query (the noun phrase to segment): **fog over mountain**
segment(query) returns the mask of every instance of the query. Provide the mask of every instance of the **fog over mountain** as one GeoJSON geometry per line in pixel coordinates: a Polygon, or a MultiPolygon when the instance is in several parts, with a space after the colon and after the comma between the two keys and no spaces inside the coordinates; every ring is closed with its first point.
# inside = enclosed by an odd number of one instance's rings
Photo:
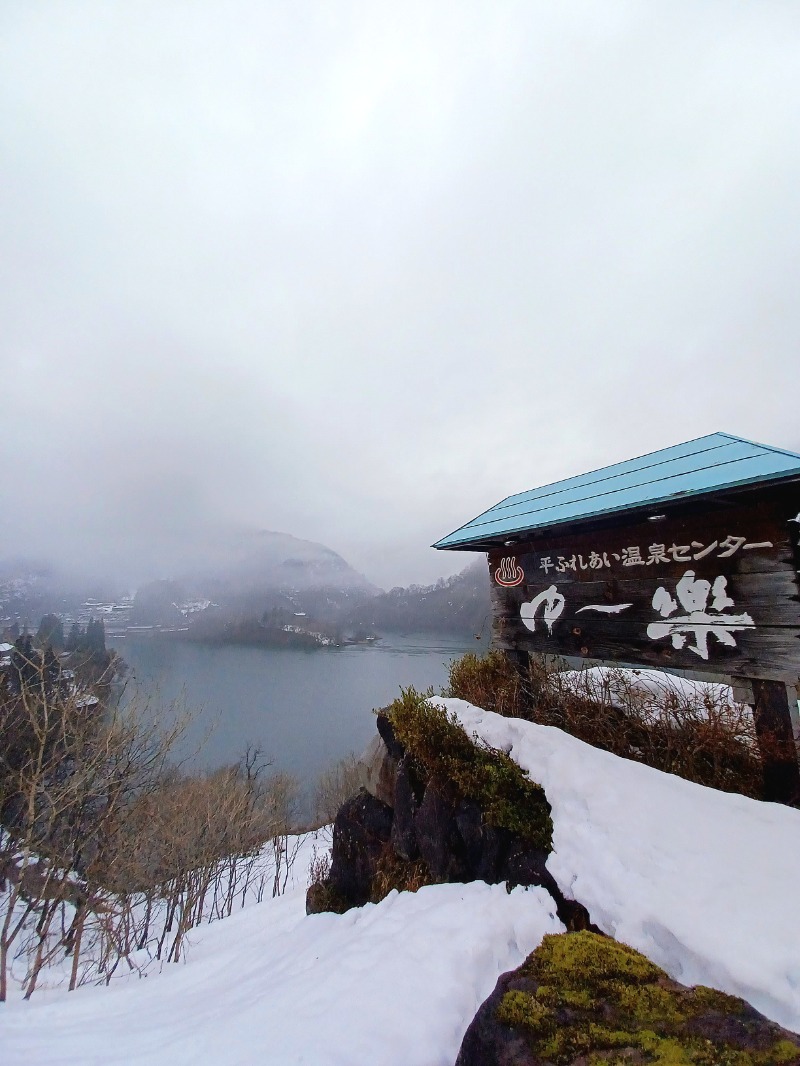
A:
{"type": "Polygon", "coordinates": [[[110,598],[155,581],[169,582],[181,587],[187,595],[199,595],[231,601],[257,598],[266,590],[282,589],[299,591],[333,589],[342,592],[357,592],[364,597],[374,596],[381,591],[337,553],[325,546],[279,532],[235,529],[217,529],[212,535],[206,529],[203,536],[189,539],[180,555],[167,560],[168,570],[163,557],[148,564],[145,559],[97,559],[94,566],[85,561],[82,566],[68,562],[57,564],[43,557],[28,556],[0,558],[0,582],[35,576],[37,585],[71,598],[104,595],[110,598]]]}
{"type": "Polygon", "coordinates": [[[245,593],[261,587],[266,588],[292,586],[300,589],[334,587],[341,589],[358,589],[368,593],[378,593],[378,589],[361,574],[354,570],[339,554],[324,546],[282,533],[267,531],[238,531],[210,546],[204,555],[199,555],[177,574],[179,580],[223,586],[233,593],[245,593]]]}
{"type": "Polygon", "coordinates": [[[433,581],[464,566],[462,555],[433,552],[428,545],[509,494],[718,430],[798,450],[800,192],[800,16],[786,0],[596,0],[472,2],[345,0],[332,4],[205,0],[124,3],[6,0],[0,7],[0,374],[3,432],[0,460],[0,556],[26,553],[93,574],[171,577],[229,528],[279,530],[329,547],[381,587],[433,581]]]}

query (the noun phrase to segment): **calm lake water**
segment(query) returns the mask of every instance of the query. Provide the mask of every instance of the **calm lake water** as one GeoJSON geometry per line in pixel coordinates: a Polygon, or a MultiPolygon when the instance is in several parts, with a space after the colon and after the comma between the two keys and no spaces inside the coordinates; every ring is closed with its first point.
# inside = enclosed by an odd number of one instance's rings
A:
{"type": "Polygon", "coordinates": [[[135,690],[161,710],[178,701],[196,714],[178,753],[203,767],[214,767],[235,761],[249,742],[258,745],[272,761],[273,768],[294,774],[305,786],[314,783],[322,770],[350,752],[360,753],[375,734],[373,708],[384,706],[397,696],[401,685],[439,690],[447,681],[449,663],[467,650],[479,650],[481,646],[458,639],[426,634],[384,637],[379,644],[309,651],[231,646],[215,647],[149,637],[108,639],[130,666],[126,698],[135,690]]]}

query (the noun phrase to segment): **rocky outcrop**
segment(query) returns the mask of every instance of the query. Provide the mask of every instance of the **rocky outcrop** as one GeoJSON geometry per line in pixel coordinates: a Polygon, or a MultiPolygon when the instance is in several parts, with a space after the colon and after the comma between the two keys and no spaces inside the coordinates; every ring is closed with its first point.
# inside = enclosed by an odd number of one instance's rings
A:
{"type": "Polygon", "coordinates": [[[568,929],[592,928],[588,912],[577,902],[565,899],[546,867],[547,853],[520,834],[489,823],[478,801],[460,797],[450,781],[440,774],[423,781],[415,772],[413,761],[398,740],[387,716],[378,715],[378,735],[364,754],[363,788],[342,806],[334,822],[331,871],[327,882],[311,886],[307,898],[308,913],[324,910],[340,911],[383,897],[392,887],[403,888],[407,882],[420,883],[464,882],[475,880],[513,885],[543,886],[552,894],[559,917],[568,929]]]}
{"type": "Polygon", "coordinates": [[[330,875],[309,888],[307,912],[345,910],[384,898],[391,889],[412,890],[436,882],[480,880],[546,888],[568,933],[547,937],[519,969],[503,975],[465,1033],[456,1066],[641,1066],[658,1063],[680,1066],[800,1066],[800,1039],[766,1019],[744,1001],[707,988],[680,986],[638,952],[600,933],[581,903],[565,898],[546,866],[552,843],[551,807],[540,785],[530,781],[506,753],[475,743],[445,711],[407,689],[386,716],[378,716],[378,735],[364,759],[363,787],[340,808],[334,824],[330,875]]]}
{"type": "Polygon", "coordinates": [[[350,906],[360,906],[369,901],[374,877],[378,862],[389,840],[392,826],[392,808],[362,789],[344,804],[338,813],[334,824],[331,868],[329,878],[330,886],[334,894],[350,906]]]}
{"type": "Polygon", "coordinates": [[[416,817],[419,807],[412,781],[412,774],[406,759],[402,757],[396,764],[394,791],[393,820],[391,838],[392,847],[399,857],[407,861],[415,861],[419,855],[416,830],[416,817]]]}
{"type": "Polygon", "coordinates": [[[696,1064],[700,1066],[800,1066],[800,1038],[766,1019],[743,1000],[700,986],[688,988],[674,981],[641,954],[609,938],[584,931],[547,937],[518,970],[502,975],[490,997],[482,1005],[465,1034],[455,1066],[586,1066],[590,1063],[614,1062],[642,1066],[647,1063],[696,1064]]]}

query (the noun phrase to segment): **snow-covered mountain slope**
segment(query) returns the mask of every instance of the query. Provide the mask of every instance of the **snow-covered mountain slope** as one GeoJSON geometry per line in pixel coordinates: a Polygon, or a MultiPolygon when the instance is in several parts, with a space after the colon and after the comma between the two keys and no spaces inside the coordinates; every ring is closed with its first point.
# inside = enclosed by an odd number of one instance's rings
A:
{"type": "MultiPolygon", "coordinates": [[[[397,896],[343,915],[304,915],[304,881],[308,854],[297,859],[295,886],[285,897],[263,902],[196,932],[186,963],[76,993],[37,991],[30,1003],[12,1002],[0,1008],[0,1060],[6,1066],[37,1064],[142,1064],[172,1066],[185,1063],[333,1066],[451,1066],[468,1023],[502,971],[515,967],[546,933],[560,929],[551,900],[542,889],[506,891],[504,885],[441,885],[397,896]]],[[[747,999],[767,1016],[792,1029],[800,1030],[800,933],[792,910],[800,878],[800,812],[699,786],[597,750],[557,730],[499,717],[456,700],[447,700],[468,731],[507,751],[544,786],[553,806],[554,851],[547,863],[565,893],[582,901],[602,928],[647,954],[683,983],[703,982],[747,999]]]]}

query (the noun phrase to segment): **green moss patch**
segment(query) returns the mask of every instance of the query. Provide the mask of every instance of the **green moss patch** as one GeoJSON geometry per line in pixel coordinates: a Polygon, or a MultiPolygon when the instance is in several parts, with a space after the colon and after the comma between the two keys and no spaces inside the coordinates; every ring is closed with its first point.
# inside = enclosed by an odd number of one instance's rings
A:
{"type": "Polygon", "coordinates": [[[548,936],[515,974],[510,988],[501,998],[495,1014],[498,1022],[522,1032],[536,1059],[559,1066],[566,1066],[578,1060],[590,1066],[617,1064],[657,1064],[661,1066],[795,1066],[800,1063],[800,1042],[761,1016],[742,1000],[702,986],[687,988],[677,984],[641,954],[609,938],[586,931],[548,936]]]}
{"type": "Polygon", "coordinates": [[[401,690],[401,696],[384,711],[391,722],[396,736],[412,760],[414,772],[424,782],[434,776],[447,779],[460,798],[473,800],[480,806],[486,823],[518,834],[536,847],[549,852],[552,848],[552,830],[551,809],[541,786],[531,781],[526,774],[507,754],[468,736],[454,715],[429,700],[430,696],[409,688],[401,690]]]}

